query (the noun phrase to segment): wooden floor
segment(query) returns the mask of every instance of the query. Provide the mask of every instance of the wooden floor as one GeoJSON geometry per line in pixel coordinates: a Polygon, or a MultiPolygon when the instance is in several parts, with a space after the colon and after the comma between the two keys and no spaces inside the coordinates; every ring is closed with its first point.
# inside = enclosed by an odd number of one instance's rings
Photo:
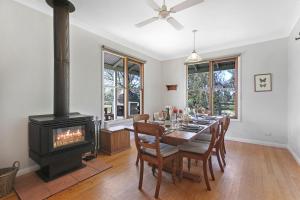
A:
{"type": "MultiPolygon", "coordinates": [[[[243,143],[235,142],[227,142],[227,165],[225,169],[225,173],[221,173],[217,164],[216,159],[214,159],[214,168],[216,181],[211,181],[212,191],[210,192],[206,191],[204,182],[195,182],[188,180],[184,180],[173,185],[170,174],[164,174],[160,194],[160,199],[169,200],[241,200],[300,200],[300,168],[287,150],[243,143]]],[[[151,169],[147,166],[145,171],[143,191],[137,190],[139,169],[135,167],[136,151],[133,144],[131,149],[113,156],[101,156],[97,159],[102,159],[113,164],[113,168],[102,173],[78,184],[50,198],[52,200],[80,199],[89,200],[97,199],[102,200],[134,200],[153,199],[156,181],[155,177],[152,176],[151,169]]],[[[196,166],[193,162],[193,173],[202,174],[201,166],[196,166]]],[[[18,199],[16,195],[13,193],[4,200],[11,200],[18,199]]]]}

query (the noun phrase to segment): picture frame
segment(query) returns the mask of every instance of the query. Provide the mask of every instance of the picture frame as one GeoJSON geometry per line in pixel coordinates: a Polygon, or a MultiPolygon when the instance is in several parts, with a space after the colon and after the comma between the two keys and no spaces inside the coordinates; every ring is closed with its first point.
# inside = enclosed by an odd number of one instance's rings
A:
{"type": "Polygon", "coordinates": [[[272,75],[271,73],[267,73],[265,74],[255,74],[254,77],[254,88],[255,92],[268,92],[272,91],[272,75]]]}

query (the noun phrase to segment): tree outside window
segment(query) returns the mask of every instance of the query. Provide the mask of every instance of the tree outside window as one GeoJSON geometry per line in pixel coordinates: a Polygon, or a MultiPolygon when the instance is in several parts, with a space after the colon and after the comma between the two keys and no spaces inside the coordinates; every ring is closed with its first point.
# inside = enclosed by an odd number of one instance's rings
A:
{"type": "Polygon", "coordinates": [[[187,83],[188,86],[187,91],[187,105],[190,109],[201,110],[205,109],[209,114],[216,115],[228,115],[232,118],[238,118],[238,79],[238,58],[233,58],[231,59],[221,60],[215,61],[211,61],[189,65],[187,67],[188,78],[187,83]]]}

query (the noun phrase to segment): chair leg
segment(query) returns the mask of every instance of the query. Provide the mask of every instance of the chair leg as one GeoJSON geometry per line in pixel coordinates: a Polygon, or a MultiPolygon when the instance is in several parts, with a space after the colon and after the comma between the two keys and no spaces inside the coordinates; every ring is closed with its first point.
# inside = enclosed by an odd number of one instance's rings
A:
{"type": "Polygon", "coordinates": [[[179,156],[179,180],[182,181],[183,173],[183,157],[179,156]]]}
{"type": "Polygon", "coordinates": [[[191,165],[191,160],[192,159],[188,158],[188,171],[190,171],[191,165]]]}
{"type": "Polygon", "coordinates": [[[162,177],[162,167],[161,164],[158,168],[158,172],[157,183],[155,193],[155,198],[158,198],[159,194],[161,181],[162,177]]]}
{"type": "Polygon", "coordinates": [[[209,160],[209,167],[211,176],[213,181],[215,180],[213,169],[212,163],[212,159],[210,155],[209,160]]]}
{"type": "Polygon", "coordinates": [[[144,160],[141,159],[140,162],[140,172],[139,187],[140,191],[142,189],[143,179],[144,165],[144,160]]]}
{"type": "Polygon", "coordinates": [[[203,172],[205,181],[207,188],[208,191],[211,191],[211,189],[208,178],[207,171],[207,160],[204,160],[203,163],[203,172]]]}
{"type": "Polygon", "coordinates": [[[221,161],[220,154],[220,149],[218,146],[216,149],[216,154],[218,162],[219,165],[222,172],[224,172],[224,169],[221,161]]]}
{"type": "Polygon", "coordinates": [[[139,156],[139,152],[137,155],[136,162],[136,166],[140,165],[139,164],[140,159],[139,156]]]}
{"type": "Polygon", "coordinates": [[[176,179],[176,163],[174,158],[172,161],[172,177],[173,183],[174,185],[176,181],[175,177],[176,179]]]}
{"type": "Polygon", "coordinates": [[[224,166],[226,166],[225,153],[224,145],[223,144],[221,151],[220,152],[221,156],[224,166]]]}
{"type": "Polygon", "coordinates": [[[223,144],[224,154],[228,153],[226,151],[225,143],[225,140],[223,138],[223,144]]]}

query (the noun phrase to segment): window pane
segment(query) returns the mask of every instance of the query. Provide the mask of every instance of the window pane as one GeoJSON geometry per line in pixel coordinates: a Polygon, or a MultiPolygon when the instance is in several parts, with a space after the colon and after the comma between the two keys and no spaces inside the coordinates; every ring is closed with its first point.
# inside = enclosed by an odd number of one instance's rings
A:
{"type": "Polygon", "coordinates": [[[191,108],[206,108],[204,109],[209,110],[209,95],[208,91],[201,90],[193,91],[195,90],[191,91],[189,89],[188,94],[188,107],[191,108]]]}
{"type": "Polygon", "coordinates": [[[118,88],[116,89],[117,93],[116,91],[117,95],[116,94],[117,98],[117,104],[116,113],[117,111],[116,116],[117,116],[116,119],[124,119],[124,113],[125,115],[124,110],[124,90],[125,92],[124,88],[118,88]]]}
{"type": "Polygon", "coordinates": [[[188,67],[188,100],[187,104],[189,108],[204,108],[209,109],[209,64],[207,63],[200,63],[202,64],[198,64],[190,65],[188,67]]]}
{"type": "Polygon", "coordinates": [[[110,88],[106,87],[104,89],[104,107],[107,108],[108,108],[108,112],[110,113],[114,113],[114,107],[113,109],[114,101],[114,88],[110,88]]]}
{"type": "Polygon", "coordinates": [[[124,65],[123,58],[119,56],[109,53],[105,52],[104,55],[104,69],[103,73],[104,81],[103,79],[104,89],[104,114],[105,120],[112,120],[120,118],[124,118],[124,100],[120,103],[119,99],[120,99],[123,94],[124,97],[124,65]]]}
{"type": "Polygon", "coordinates": [[[128,65],[128,115],[131,116],[135,114],[140,114],[141,112],[141,106],[140,108],[141,102],[141,65],[136,63],[130,62],[129,60],[128,65]]]}
{"type": "Polygon", "coordinates": [[[104,86],[113,87],[115,85],[114,82],[115,75],[115,71],[107,68],[104,68],[104,86]]]}
{"type": "Polygon", "coordinates": [[[232,117],[236,117],[235,99],[236,91],[237,93],[235,86],[235,72],[236,74],[235,65],[235,61],[227,61],[229,62],[214,63],[213,68],[214,72],[213,73],[214,80],[213,85],[214,83],[213,110],[213,114],[217,115],[221,115],[226,114],[232,117]]]}

